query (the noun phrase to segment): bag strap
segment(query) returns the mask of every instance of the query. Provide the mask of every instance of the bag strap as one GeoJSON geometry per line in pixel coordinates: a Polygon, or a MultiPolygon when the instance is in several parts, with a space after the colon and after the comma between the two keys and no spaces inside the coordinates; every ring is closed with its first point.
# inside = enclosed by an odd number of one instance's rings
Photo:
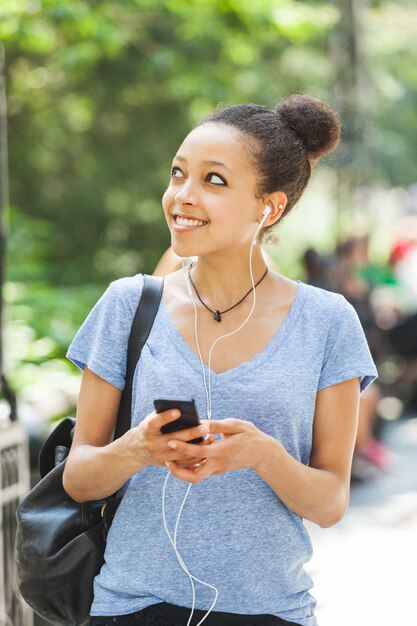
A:
{"type": "Polygon", "coordinates": [[[125,387],[122,394],[119,408],[114,438],[115,439],[121,436],[131,428],[131,414],[133,383],[134,373],[143,348],[153,325],[159,306],[162,295],[164,280],[162,277],[158,277],[147,275],[143,275],[144,283],[142,294],[138,305],[132,325],[128,343],[126,378],[125,387]]]}

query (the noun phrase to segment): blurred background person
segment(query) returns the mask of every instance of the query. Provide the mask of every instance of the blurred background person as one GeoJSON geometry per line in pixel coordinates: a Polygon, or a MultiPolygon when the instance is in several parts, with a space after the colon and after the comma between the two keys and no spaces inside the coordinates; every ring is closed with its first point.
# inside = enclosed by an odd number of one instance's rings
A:
{"type": "Polygon", "coordinates": [[[329,290],[330,289],[329,266],[330,264],[328,259],[320,254],[315,248],[309,248],[304,252],[303,259],[303,263],[306,276],[306,282],[314,286],[329,290]]]}
{"type": "MultiPolygon", "coordinates": [[[[355,309],[365,333],[371,353],[376,363],[380,362],[383,347],[384,333],[377,325],[371,302],[372,287],[366,277],[370,265],[368,249],[369,240],[367,235],[357,236],[351,235],[340,244],[332,257],[323,257],[317,250],[310,248],[305,251],[303,258],[307,281],[311,284],[340,293],[350,302],[355,309]]],[[[375,477],[380,470],[384,471],[388,469],[390,464],[390,456],[381,437],[381,422],[378,413],[378,405],[382,396],[379,385],[375,384],[362,394],[360,400],[358,427],[352,471],[352,477],[360,481],[375,477]]]]}
{"type": "Polygon", "coordinates": [[[389,330],[389,338],[391,343],[392,351],[403,358],[404,366],[397,381],[397,388],[403,399],[408,413],[412,416],[417,410],[417,215],[407,215],[400,220],[397,226],[393,244],[389,256],[389,266],[395,278],[396,290],[396,297],[393,320],[389,330]]]}

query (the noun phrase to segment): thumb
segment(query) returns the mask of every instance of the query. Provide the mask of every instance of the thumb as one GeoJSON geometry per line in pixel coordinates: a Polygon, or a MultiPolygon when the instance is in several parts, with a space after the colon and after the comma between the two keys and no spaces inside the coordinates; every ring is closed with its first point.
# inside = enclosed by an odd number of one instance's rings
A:
{"type": "Polygon", "coordinates": [[[241,431],[243,429],[237,424],[235,419],[230,418],[223,420],[219,421],[211,420],[209,423],[209,433],[214,434],[222,434],[227,435],[234,434],[241,431]]]}

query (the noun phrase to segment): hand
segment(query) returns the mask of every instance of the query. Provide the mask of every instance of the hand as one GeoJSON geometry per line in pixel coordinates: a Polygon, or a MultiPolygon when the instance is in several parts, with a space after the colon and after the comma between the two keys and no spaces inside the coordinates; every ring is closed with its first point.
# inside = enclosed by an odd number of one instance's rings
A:
{"type": "MultiPolygon", "coordinates": [[[[210,475],[217,475],[237,469],[252,467],[255,463],[259,454],[259,443],[269,436],[257,428],[253,423],[238,419],[226,419],[219,421],[208,421],[210,435],[220,434],[221,440],[210,444],[201,451],[204,456],[203,461],[191,467],[181,467],[177,461],[170,461],[166,463],[173,475],[182,480],[193,483],[198,483],[210,475]]],[[[177,452],[194,460],[197,454],[197,445],[187,443],[172,434],[167,446],[177,452]]]]}
{"type": "Polygon", "coordinates": [[[206,455],[201,452],[201,447],[211,444],[214,440],[214,436],[207,436],[208,432],[208,421],[203,421],[199,426],[175,432],[176,441],[186,442],[201,436],[205,437],[204,441],[198,444],[191,444],[193,447],[193,453],[191,456],[180,451],[174,451],[166,445],[171,440],[174,434],[162,434],[160,430],[162,426],[174,421],[180,416],[180,411],[177,409],[157,413],[154,411],[150,414],[134,429],[136,432],[136,444],[139,448],[140,454],[146,465],[161,466],[171,461],[178,463],[178,466],[188,468],[201,463],[206,455]]]}

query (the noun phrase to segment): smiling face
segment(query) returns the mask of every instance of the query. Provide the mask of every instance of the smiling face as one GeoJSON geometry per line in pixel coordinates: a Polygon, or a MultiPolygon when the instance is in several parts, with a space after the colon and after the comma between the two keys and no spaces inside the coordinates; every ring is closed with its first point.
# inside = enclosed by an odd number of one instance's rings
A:
{"type": "Polygon", "coordinates": [[[175,253],[183,257],[235,250],[250,243],[256,230],[260,207],[262,203],[256,195],[256,176],[249,162],[245,145],[246,138],[238,131],[229,126],[219,123],[206,123],[194,129],[185,139],[173,160],[170,183],[163,197],[163,206],[167,222],[171,232],[172,244],[175,253]]]}

